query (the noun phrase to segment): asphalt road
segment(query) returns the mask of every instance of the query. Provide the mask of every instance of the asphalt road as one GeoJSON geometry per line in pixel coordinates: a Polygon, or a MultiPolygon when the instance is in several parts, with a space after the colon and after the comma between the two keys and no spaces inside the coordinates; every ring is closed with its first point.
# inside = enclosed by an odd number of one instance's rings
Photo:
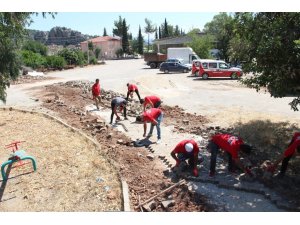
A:
{"type": "Polygon", "coordinates": [[[215,79],[203,80],[199,78],[192,77],[189,73],[167,74],[160,73],[157,69],[150,69],[144,63],[143,59],[133,59],[129,60],[120,60],[106,61],[106,65],[100,65],[48,73],[47,76],[57,77],[59,79],[44,81],[39,83],[18,85],[11,86],[8,91],[7,105],[28,106],[38,105],[39,103],[29,98],[39,86],[54,83],[61,81],[76,80],[88,80],[93,81],[99,77],[102,88],[126,94],[126,82],[132,82],[137,83],[142,97],[146,95],[155,95],[160,96],[165,104],[172,105],[178,105],[190,112],[209,116],[214,122],[222,125],[222,123],[229,124],[232,122],[243,121],[254,119],[269,119],[277,121],[286,121],[300,124],[300,113],[292,111],[288,104],[292,99],[291,97],[275,99],[271,97],[268,93],[260,92],[244,87],[237,80],[223,79],[215,79]]]}

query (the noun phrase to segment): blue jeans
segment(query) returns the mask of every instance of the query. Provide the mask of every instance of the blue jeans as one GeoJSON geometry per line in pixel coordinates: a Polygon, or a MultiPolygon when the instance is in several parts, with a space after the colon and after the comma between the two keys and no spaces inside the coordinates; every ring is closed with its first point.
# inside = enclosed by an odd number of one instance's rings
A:
{"type": "Polygon", "coordinates": [[[154,127],[155,126],[156,126],[157,132],[157,138],[160,139],[161,139],[161,134],[160,123],[162,122],[163,118],[163,113],[161,113],[156,119],[157,123],[158,121],[157,125],[155,125],[152,123],[151,124],[150,128],[149,135],[152,135],[154,127]]]}

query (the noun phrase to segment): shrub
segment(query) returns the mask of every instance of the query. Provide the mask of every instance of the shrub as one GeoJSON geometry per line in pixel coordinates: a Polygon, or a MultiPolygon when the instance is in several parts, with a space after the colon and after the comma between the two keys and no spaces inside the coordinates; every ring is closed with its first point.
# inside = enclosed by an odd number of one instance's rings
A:
{"type": "Polygon", "coordinates": [[[60,56],[47,56],[46,59],[46,66],[49,68],[60,69],[60,70],[64,68],[66,66],[66,62],[64,58],[60,56]]]}
{"type": "Polygon", "coordinates": [[[34,69],[41,68],[46,63],[45,56],[44,58],[41,54],[26,50],[22,50],[21,52],[22,60],[25,65],[33,68],[34,69]]]}

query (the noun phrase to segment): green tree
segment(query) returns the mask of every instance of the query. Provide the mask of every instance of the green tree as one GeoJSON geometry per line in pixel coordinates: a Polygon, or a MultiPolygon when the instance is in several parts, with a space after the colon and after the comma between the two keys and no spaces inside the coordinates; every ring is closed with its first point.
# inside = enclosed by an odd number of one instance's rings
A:
{"type": "Polygon", "coordinates": [[[95,50],[95,55],[96,59],[100,59],[99,58],[101,52],[101,49],[97,47],[95,50]]]}
{"type": "Polygon", "coordinates": [[[122,48],[124,53],[128,53],[129,51],[129,43],[127,29],[126,21],[127,20],[123,19],[123,25],[122,32],[123,30],[122,37],[122,48]]]}
{"type": "Polygon", "coordinates": [[[144,45],[144,41],[141,31],[141,27],[139,26],[138,41],[138,49],[137,51],[139,54],[143,54],[144,45]]]}
{"type": "Polygon", "coordinates": [[[237,49],[236,46],[232,50],[236,57],[244,61],[243,68],[244,72],[252,72],[254,75],[241,81],[249,87],[254,88],[258,91],[262,87],[267,87],[273,97],[283,97],[292,93],[295,97],[290,104],[292,109],[297,110],[300,103],[300,92],[296,90],[300,87],[300,26],[300,13],[292,12],[271,12],[267,13],[236,13],[234,20],[234,37],[243,48],[237,49]]]}
{"type": "Polygon", "coordinates": [[[160,26],[159,29],[158,38],[161,39],[162,37],[161,30],[160,26]]]}
{"type": "Polygon", "coordinates": [[[22,47],[23,50],[26,50],[31,51],[35,53],[38,53],[44,56],[48,55],[47,54],[47,46],[46,46],[43,44],[37,41],[34,41],[30,40],[26,42],[25,42],[23,46],[22,47]]]}
{"type": "MultiPolygon", "coordinates": [[[[21,12],[0,12],[0,100],[4,102],[6,101],[6,88],[10,86],[10,79],[16,79],[19,73],[21,62],[18,52],[21,43],[26,33],[25,27],[29,25],[32,21],[30,16],[37,13],[21,12]]],[[[54,13],[50,13],[53,17],[54,17],[54,13]]],[[[44,18],[45,17],[46,13],[43,13],[44,18]]]]}
{"type": "Polygon", "coordinates": [[[152,21],[146,18],[145,17],[145,21],[146,25],[144,29],[145,33],[149,34],[148,35],[148,43],[147,48],[149,53],[149,45],[150,47],[149,39],[149,35],[154,32],[156,31],[156,30],[153,24],[152,25],[152,21]]]}
{"type": "Polygon", "coordinates": [[[209,51],[212,47],[212,42],[213,38],[210,35],[200,36],[197,34],[197,30],[193,30],[187,34],[192,39],[190,43],[186,44],[190,47],[191,47],[200,58],[209,58],[210,56],[209,51]]]}
{"type": "Polygon", "coordinates": [[[219,13],[218,15],[214,16],[212,21],[208,23],[205,24],[204,31],[206,33],[214,36],[216,43],[216,44],[215,48],[219,49],[219,57],[225,60],[225,61],[229,61],[229,56],[230,40],[232,39],[233,35],[233,18],[229,15],[226,13],[219,13]]]}
{"type": "MultiPolygon", "coordinates": [[[[123,20],[121,16],[119,16],[119,20],[118,21],[114,21],[114,24],[115,28],[113,28],[113,34],[117,36],[122,37],[123,33],[123,20]]],[[[129,27],[126,27],[126,32],[128,31],[129,27]]]]}
{"type": "Polygon", "coordinates": [[[117,50],[116,49],[116,54],[118,58],[122,57],[122,56],[124,53],[122,48],[121,48],[117,50]]]}
{"type": "Polygon", "coordinates": [[[177,24],[175,27],[174,36],[180,36],[180,32],[179,27],[177,24]]]}
{"type": "Polygon", "coordinates": [[[165,20],[163,27],[163,37],[169,37],[168,23],[167,22],[166,17],[165,20]]]}
{"type": "Polygon", "coordinates": [[[104,27],[103,36],[109,36],[107,34],[106,27],[105,29],[104,27]]]}
{"type": "Polygon", "coordinates": [[[155,37],[155,39],[158,39],[158,30],[156,26],[155,37]]]}
{"type": "Polygon", "coordinates": [[[70,65],[78,65],[79,59],[78,54],[73,50],[66,48],[65,48],[59,52],[58,55],[64,58],[67,64],[70,65]]]}

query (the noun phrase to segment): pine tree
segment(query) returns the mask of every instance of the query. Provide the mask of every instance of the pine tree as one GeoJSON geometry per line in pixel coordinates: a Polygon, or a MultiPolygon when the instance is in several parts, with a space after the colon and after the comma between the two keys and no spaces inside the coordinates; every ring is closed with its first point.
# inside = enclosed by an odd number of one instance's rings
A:
{"type": "Polygon", "coordinates": [[[105,29],[104,27],[103,36],[108,36],[106,31],[106,27],[105,29]]]}
{"type": "Polygon", "coordinates": [[[162,38],[161,29],[159,26],[159,39],[161,39],[162,38]]]}
{"type": "Polygon", "coordinates": [[[178,25],[175,26],[174,36],[180,36],[180,33],[178,25]]]}
{"type": "Polygon", "coordinates": [[[128,53],[129,51],[129,44],[127,30],[126,20],[124,19],[123,18],[122,35],[122,48],[124,53],[128,53]]]}
{"type": "Polygon", "coordinates": [[[141,27],[139,26],[138,41],[138,52],[139,54],[143,54],[144,41],[143,38],[141,31],[141,27]]]}
{"type": "Polygon", "coordinates": [[[169,35],[168,24],[166,19],[165,17],[164,30],[164,37],[169,37],[169,35]]]}
{"type": "Polygon", "coordinates": [[[156,27],[155,35],[155,39],[158,39],[158,36],[157,29],[156,27]]]}

